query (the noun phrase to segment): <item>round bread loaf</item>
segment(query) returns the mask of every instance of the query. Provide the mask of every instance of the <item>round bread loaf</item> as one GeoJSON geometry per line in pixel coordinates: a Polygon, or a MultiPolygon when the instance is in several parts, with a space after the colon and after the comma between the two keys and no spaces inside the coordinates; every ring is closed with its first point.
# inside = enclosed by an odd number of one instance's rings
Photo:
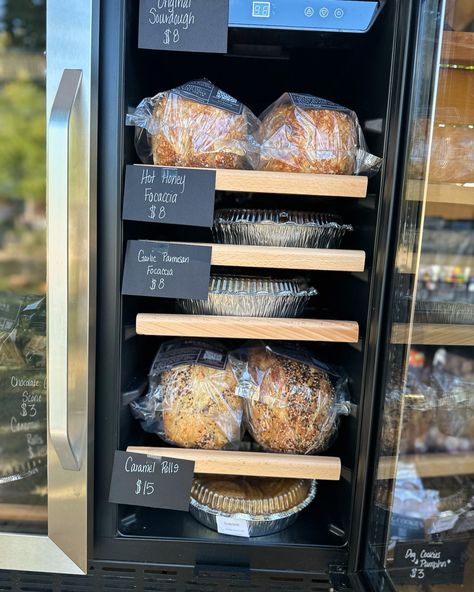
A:
{"type": "Polygon", "coordinates": [[[263,348],[259,348],[249,352],[248,369],[255,387],[246,403],[246,413],[249,430],[254,439],[266,450],[275,452],[305,454],[321,451],[328,447],[336,428],[336,414],[334,409],[335,393],[327,374],[322,370],[295,360],[274,354],[263,348]]]}
{"type": "Polygon", "coordinates": [[[237,447],[240,441],[243,411],[242,400],[235,392],[237,383],[229,363],[224,370],[197,364],[183,364],[164,371],[161,376],[161,385],[163,401],[163,437],[170,442],[182,447],[217,449],[237,447]]]}
{"type": "Polygon", "coordinates": [[[325,174],[354,174],[358,144],[358,137],[356,120],[351,114],[333,109],[303,108],[288,104],[283,104],[270,109],[263,119],[259,135],[261,146],[260,163],[259,168],[263,170],[325,174]]]}
{"type": "Polygon", "coordinates": [[[162,94],[154,108],[153,115],[157,132],[151,136],[154,165],[194,167],[205,167],[225,169],[234,169],[249,168],[247,156],[249,127],[245,108],[242,114],[238,114],[182,97],[170,92],[162,94]]]}

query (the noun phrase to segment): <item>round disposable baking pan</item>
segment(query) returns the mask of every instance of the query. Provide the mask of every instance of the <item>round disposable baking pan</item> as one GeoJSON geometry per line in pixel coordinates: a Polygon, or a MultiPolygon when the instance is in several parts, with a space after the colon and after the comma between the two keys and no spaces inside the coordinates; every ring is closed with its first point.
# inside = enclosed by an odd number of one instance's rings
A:
{"type": "MultiPolygon", "coordinates": [[[[220,510],[200,502],[191,495],[190,512],[196,520],[205,526],[217,532],[218,532],[218,516],[246,522],[249,536],[253,537],[270,535],[285,529],[295,522],[300,512],[312,502],[315,497],[317,488],[317,484],[314,480],[309,483],[308,492],[303,500],[291,507],[283,511],[278,511],[265,513],[235,512],[220,510]]],[[[220,496],[215,494],[210,496],[211,502],[220,496]]],[[[287,500],[280,500],[287,505],[287,500]]],[[[278,506],[278,500],[274,501],[278,506]]],[[[254,502],[249,505],[255,506],[254,502]]],[[[234,504],[230,503],[227,505],[231,506],[234,504]]],[[[224,499],[224,507],[226,506],[224,499]]],[[[246,505],[244,500],[243,504],[246,505]]]]}
{"type": "Polygon", "coordinates": [[[227,244],[239,244],[286,247],[317,248],[338,248],[345,234],[354,229],[351,225],[343,224],[340,217],[332,214],[294,211],[249,209],[219,209],[215,214],[213,231],[216,242],[227,244]]]}
{"type": "Polygon", "coordinates": [[[317,289],[308,286],[303,279],[280,280],[271,278],[239,276],[213,275],[210,280],[208,297],[206,300],[186,299],[177,300],[177,306],[181,311],[189,314],[208,315],[267,317],[287,318],[300,316],[311,297],[317,295],[317,289]]]}

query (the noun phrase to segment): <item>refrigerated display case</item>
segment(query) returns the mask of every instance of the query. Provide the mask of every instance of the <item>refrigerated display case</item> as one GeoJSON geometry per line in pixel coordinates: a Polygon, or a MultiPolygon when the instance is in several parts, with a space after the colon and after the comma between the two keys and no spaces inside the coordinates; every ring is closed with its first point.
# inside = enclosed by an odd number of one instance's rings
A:
{"type": "Polygon", "coordinates": [[[471,589],[474,585],[472,554],[473,504],[473,380],[474,310],[472,273],[474,194],[474,114],[472,101],[474,57],[473,11],[469,3],[451,2],[447,6],[440,47],[432,64],[424,57],[419,64],[418,84],[414,86],[410,110],[410,130],[406,166],[401,188],[401,209],[395,239],[395,264],[390,279],[391,313],[388,317],[379,385],[381,412],[373,465],[374,469],[364,562],[369,587],[374,590],[446,590],[471,589]],[[462,15],[462,30],[453,30],[462,15]]]}
{"type": "Polygon", "coordinates": [[[87,569],[91,518],[92,425],[95,337],[95,242],[96,143],[98,6],[88,2],[72,2],[63,16],[60,3],[32,2],[2,2],[0,13],[2,43],[1,58],[1,192],[2,210],[0,267],[1,351],[0,540],[2,568],[81,573],[87,569]]]}
{"type": "MultiPolygon", "coordinates": [[[[387,534],[396,499],[389,485],[398,480],[377,478],[376,464],[384,477],[402,467],[401,454],[416,456],[434,446],[432,460],[464,467],[469,451],[453,456],[454,446],[468,446],[462,419],[470,412],[466,383],[457,368],[467,368],[466,350],[454,350],[449,338],[439,344],[447,351],[420,351],[420,336],[447,312],[459,321],[456,334],[469,342],[469,286],[466,269],[439,271],[436,280],[421,267],[426,250],[426,265],[443,266],[452,255],[469,257],[469,228],[457,218],[442,223],[438,196],[450,190],[466,209],[468,179],[449,179],[449,170],[469,175],[467,157],[437,168],[433,155],[458,141],[464,146],[469,123],[460,124],[448,104],[436,127],[433,111],[438,90],[463,70],[458,82],[468,100],[470,61],[450,62],[456,38],[443,31],[444,1],[386,1],[230,2],[227,54],[140,49],[139,37],[140,3],[133,0],[67,3],[49,0],[47,10],[48,218],[48,420],[47,481],[43,477],[43,513],[33,510],[28,521],[7,518],[0,539],[0,568],[0,587],[39,589],[244,590],[292,590],[389,589],[396,545],[387,534]],[[337,216],[350,228],[339,244],[325,248],[221,243],[209,228],[191,224],[167,224],[124,213],[125,178],[131,167],[143,166],[133,127],[124,124],[143,99],[204,77],[220,88],[219,101],[235,97],[258,116],[285,92],[312,94],[356,112],[370,152],[383,161],[379,172],[341,175],[264,170],[217,169],[215,176],[215,209],[318,212],[319,219],[337,216]],[[339,428],[316,455],[272,454],[253,424],[236,450],[198,450],[176,447],[179,429],[171,437],[153,425],[143,430],[134,406],[154,382],[149,372],[158,349],[172,337],[218,339],[235,358],[249,340],[262,339],[277,357],[299,342],[313,358],[341,368],[347,378],[346,396],[339,402],[339,428]],[[195,471],[235,477],[245,475],[317,479],[316,497],[290,526],[267,536],[238,537],[209,529],[188,512],[108,501],[115,451],[195,460],[195,471]],[[210,246],[212,273],[221,276],[262,276],[285,283],[303,277],[310,297],[301,319],[242,315],[230,297],[233,315],[194,314],[193,303],[141,295],[133,282],[123,289],[125,260],[132,241],[159,241],[167,247],[191,243],[210,246]],[[442,418],[444,427],[422,440],[412,419],[423,405],[420,394],[428,400],[423,424],[442,418]],[[414,375],[420,385],[433,367],[432,377],[421,394],[406,380],[414,375]],[[385,387],[387,362],[398,370],[385,387]],[[389,439],[394,449],[379,451],[380,446],[389,439]],[[443,231],[444,255],[436,246],[443,231]],[[454,417],[451,409],[459,404],[463,411],[454,417]],[[454,299],[464,306],[448,310],[454,299]]],[[[431,481],[430,520],[435,522],[436,500],[469,514],[467,469],[459,469],[458,491],[452,496],[447,482],[431,481]]],[[[41,354],[19,341],[17,358],[30,360],[45,375],[41,354]]],[[[145,171],[170,171],[179,164],[147,161],[145,171]]],[[[26,302],[28,323],[41,306],[26,302]]],[[[13,510],[4,487],[5,514],[13,510]]],[[[203,386],[197,379],[192,387],[202,395],[203,386]]],[[[291,431],[278,430],[279,442],[291,431]]],[[[438,324],[429,333],[440,339],[438,324]]],[[[217,352],[208,346],[214,364],[217,352]]],[[[187,415],[192,428],[198,421],[187,415]]]]}

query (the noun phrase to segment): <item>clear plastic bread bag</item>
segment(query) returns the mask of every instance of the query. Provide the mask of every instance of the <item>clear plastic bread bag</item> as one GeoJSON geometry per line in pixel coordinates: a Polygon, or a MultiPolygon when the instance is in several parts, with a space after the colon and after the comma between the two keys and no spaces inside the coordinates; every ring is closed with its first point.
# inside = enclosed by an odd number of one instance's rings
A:
{"type": "Polygon", "coordinates": [[[239,384],[237,392],[245,402],[245,421],[247,429],[255,441],[266,451],[283,453],[306,454],[321,452],[330,446],[337,434],[339,416],[350,414],[350,406],[347,379],[342,370],[330,366],[317,359],[306,349],[298,345],[255,343],[233,353],[232,360],[237,370],[239,384]]]}
{"type": "Polygon", "coordinates": [[[259,170],[328,174],[343,174],[347,175],[360,174],[371,176],[379,171],[382,160],[367,151],[365,140],[356,114],[349,109],[324,99],[307,94],[289,93],[283,95],[260,115],[261,123],[258,135],[260,146],[259,170]]]}
{"type": "Polygon", "coordinates": [[[176,339],[162,343],[155,357],[149,373],[149,391],[142,397],[131,403],[132,414],[141,421],[142,428],[148,432],[155,433],[168,443],[187,448],[223,449],[238,449],[241,440],[243,425],[243,399],[236,394],[237,382],[232,365],[229,363],[227,350],[219,343],[184,339],[176,339]]]}
{"type": "Polygon", "coordinates": [[[259,149],[254,136],[259,124],[257,117],[243,104],[208,81],[204,79],[191,81],[178,87],[142,100],[133,113],[127,115],[125,124],[135,126],[135,145],[137,153],[143,163],[167,166],[200,167],[227,169],[253,169],[258,161],[259,149]]]}

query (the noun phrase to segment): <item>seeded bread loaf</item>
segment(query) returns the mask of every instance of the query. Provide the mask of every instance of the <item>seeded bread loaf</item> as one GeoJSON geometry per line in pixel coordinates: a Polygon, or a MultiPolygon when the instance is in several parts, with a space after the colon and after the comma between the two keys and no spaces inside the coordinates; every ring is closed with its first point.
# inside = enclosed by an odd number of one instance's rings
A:
{"type": "Polygon", "coordinates": [[[240,442],[243,410],[241,398],[235,394],[236,380],[229,363],[224,370],[197,364],[183,364],[164,371],[161,376],[161,386],[163,401],[163,426],[164,438],[168,441],[182,447],[213,449],[233,448],[240,442]]]}
{"type": "Polygon", "coordinates": [[[335,392],[327,374],[322,370],[299,361],[275,354],[262,347],[250,351],[248,362],[248,371],[255,387],[246,403],[247,424],[252,437],[266,450],[275,452],[305,454],[321,451],[328,447],[336,429],[335,392]]]}

